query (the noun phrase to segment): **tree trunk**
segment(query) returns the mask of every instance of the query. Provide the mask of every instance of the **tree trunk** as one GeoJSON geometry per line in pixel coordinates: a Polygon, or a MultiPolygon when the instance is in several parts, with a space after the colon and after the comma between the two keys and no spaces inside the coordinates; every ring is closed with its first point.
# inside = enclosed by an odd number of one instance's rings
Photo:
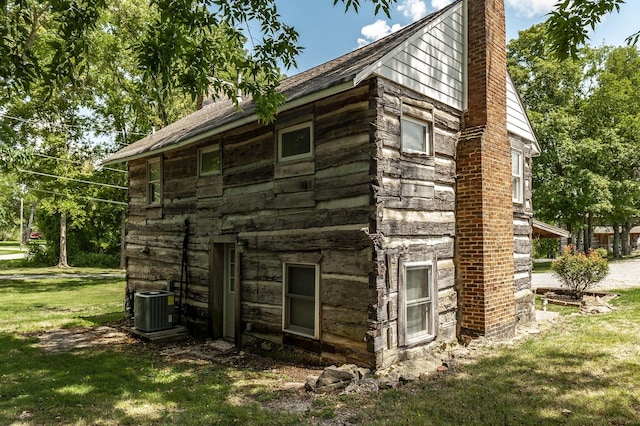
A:
{"type": "Polygon", "coordinates": [[[622,249],[622,253],[625,257],[631,254],[630,246],[629,242],[630,236],[629,237],[630,231],[630,226],[629,222],[627,222],[622,225],[621,240],[622,249]]]}
{"type": "Polygon", "coordinates": [[[585,237],[586,241],[585,248],[585,253],[589,254],[588,253],[592,246],[593,227],[592,220],[592,216],[590,213],[587,217],[587,227],[585,231],[585,237]]]}
{"type": "Polygon", "coordinates": [[[616,258],[620,258],[620,239],[619,226],[616,222],[616,224],[613,224],[613,257],[616,258]]]}
{"type": "Polygon", "coordinates": [[[69,268],[67,254],[67,244],[66,240],[67,228],[67,217],[65,212],[62,212],[60,218],[60,248],[59,261],[56,267],[63,268],[69,268]]]}
{"type": "Polygon", "coordinates": [[[121,247],[120,266],[119,264],[120,269],[126,269],[126,255],[125,251],[126,245],[126,209],[122,211],[121,220],[121,247]]]}
{"type": "Polygon", "coordinates": [[[31,205],[29,218],[27,226],[23,233],[22,237],[23,239],[23,244],[27,244],[29,240],[29,235],[30,235],[33,228],[34,216],[36,207],[36,203],[32,203],[31,205]]]}

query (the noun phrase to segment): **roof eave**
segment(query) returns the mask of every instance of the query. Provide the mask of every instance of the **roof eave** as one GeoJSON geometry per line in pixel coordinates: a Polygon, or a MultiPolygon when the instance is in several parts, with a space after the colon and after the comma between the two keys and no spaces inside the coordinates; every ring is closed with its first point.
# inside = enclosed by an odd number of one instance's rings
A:
{"type": "MultiPolygon", "coordinates": [[[[106,161],[103,165],[108,165],[122,163],[158,154],[183,147],[203,140],[221,133],[231,130],[258,120],[259,118],[257,114],[251,114],[251,115],[234,120],[209,130],[190,137],[176,143],[166,145],[157,149],[152,149],[134,154],[106,161]]],[[[285,103],[277,112],[283,112],[300,106],[341,92],[347,90],[356,86],[355,79],[350,79],[347,81],[339,84],[301,97],[285,103]]]]}

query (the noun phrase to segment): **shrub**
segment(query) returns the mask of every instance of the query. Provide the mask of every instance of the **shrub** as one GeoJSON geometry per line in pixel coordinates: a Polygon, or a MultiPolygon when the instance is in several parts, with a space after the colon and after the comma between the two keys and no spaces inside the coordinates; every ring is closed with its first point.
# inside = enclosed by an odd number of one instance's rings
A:
{"type": "Polygon", "coordinates": [[[576,250],[574,246],[566,246],[563,251],[563,255],[556,260],[552,262],[551,267],[552,271],[560,280],[563,286],[567,288],[574,299],[581,299],[584,293],[596,285],[605,278],[609,271],[609,267],[606,259],[601,256],[597,251],[590,250],[588,254],[576,250]]]}

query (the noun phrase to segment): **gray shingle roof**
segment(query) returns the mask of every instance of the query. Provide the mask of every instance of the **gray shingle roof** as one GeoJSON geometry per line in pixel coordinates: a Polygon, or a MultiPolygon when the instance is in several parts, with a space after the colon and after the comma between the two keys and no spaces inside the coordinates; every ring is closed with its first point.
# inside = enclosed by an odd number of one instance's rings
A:
{"type": "MultiPolygon", "coordinates": [[[[339,85],[353,81],[357,74],[389,53],[425,26],[438,18],[458,2],[453,4],[416,22],[405,27],[394,33],[366,46],[352,51],[342,56],[281,81],[278,90],[285,94],[287,103],[339,85]]],[[[231,101],[227,99],[219,100],[120,150],[106,159],[106,163],[122,162],[170,149],[197,140],[197,136],[223,126],[237,122],[239,126],[242,119],[255,118],[255,109],[250,97],[246,97],[240,104],[240,110],[236,109],[231,101]]]]}

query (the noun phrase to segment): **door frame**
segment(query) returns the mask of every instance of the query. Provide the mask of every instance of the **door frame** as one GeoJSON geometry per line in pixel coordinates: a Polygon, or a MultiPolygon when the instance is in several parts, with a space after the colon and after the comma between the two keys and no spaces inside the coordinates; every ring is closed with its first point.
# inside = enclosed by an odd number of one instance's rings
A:
{"type": "Polygon", "coordinates": [[[232,244],[235,246],[235,310],[234,333],[234,342],[239,348],[240,336],[241,283],[240,264],[242,247],[238,242],[237,235],[224,235],[211,238],[209,244],[209,283],[208,306],[208,330],[210,335],[216,339],[224,337],[224,324],[225,318],[224,306],[225,276],[224,272],[225,266],[225,254],[227,245],[232,244]]]}

